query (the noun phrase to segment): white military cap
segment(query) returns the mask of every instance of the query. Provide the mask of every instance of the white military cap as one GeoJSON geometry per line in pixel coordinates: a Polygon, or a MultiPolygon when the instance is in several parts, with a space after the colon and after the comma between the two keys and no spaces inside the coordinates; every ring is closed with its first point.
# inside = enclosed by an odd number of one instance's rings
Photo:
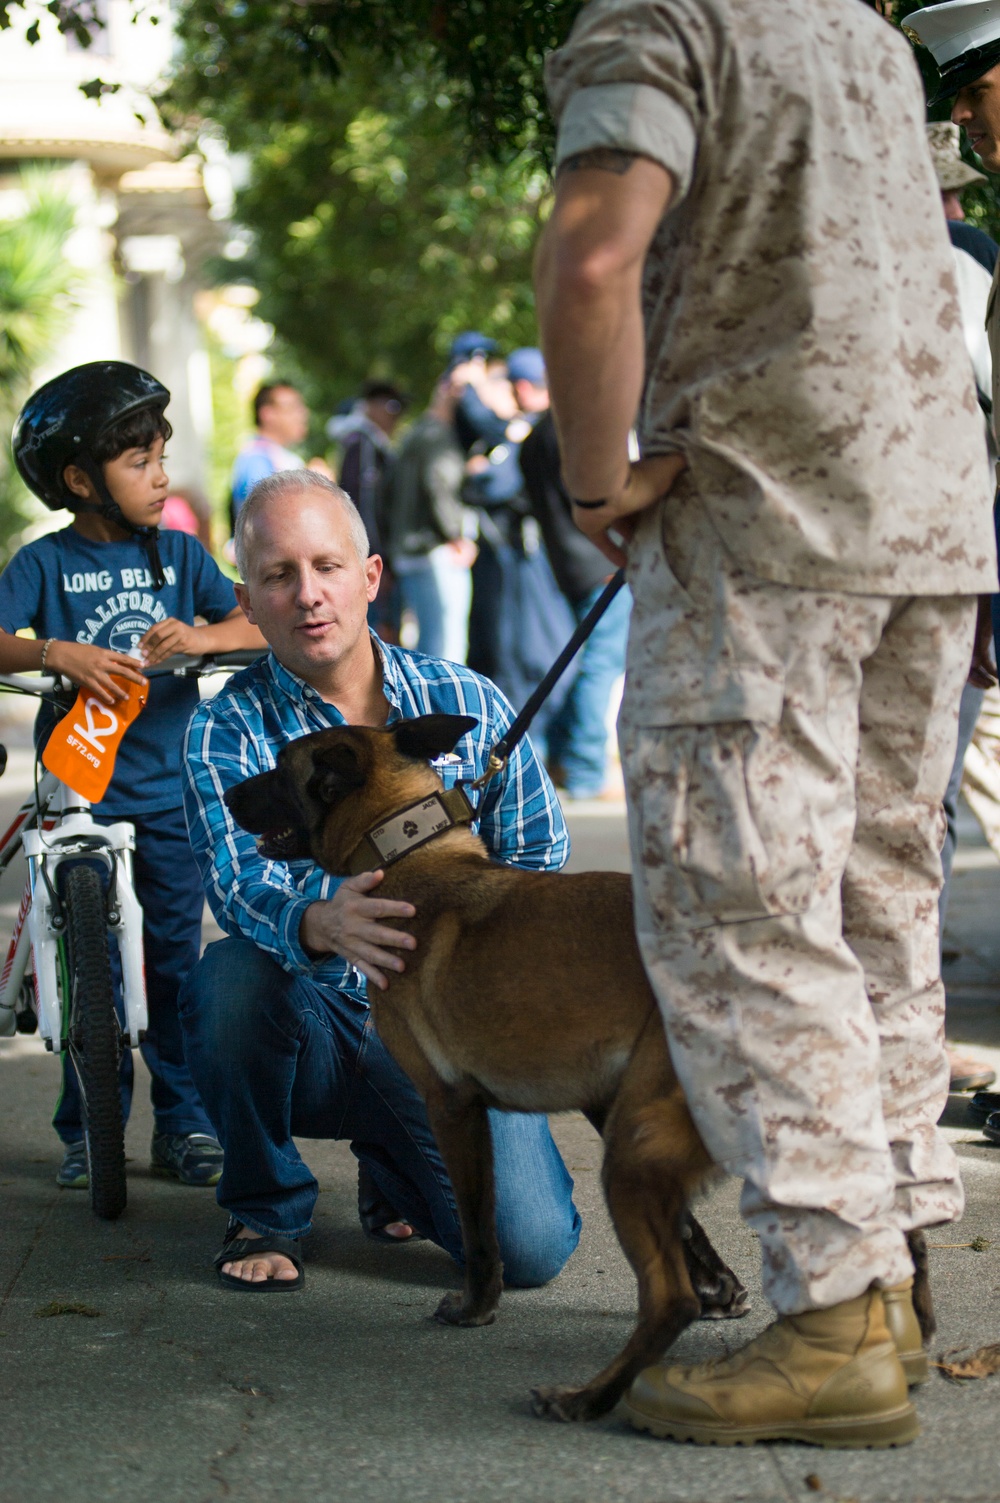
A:
{"type": "Polygon", "coordinates": [[[1000,62],[1000,0],[946,0],[946,3],[933,4],[909,15],[903,27],[909,39],[930,49],[939,69],[940,83],[932,104],[957,94],[963,87],[981,77],[1000,62]]]}

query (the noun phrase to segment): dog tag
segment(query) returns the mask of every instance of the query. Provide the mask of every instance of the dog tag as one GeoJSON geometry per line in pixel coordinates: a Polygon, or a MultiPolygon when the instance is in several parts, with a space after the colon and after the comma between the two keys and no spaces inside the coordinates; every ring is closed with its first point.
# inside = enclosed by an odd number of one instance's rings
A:
{"type": "Polygon", "coordinates": [[[369,839],[383,861],[390,863],[416,845],[420,844],[450,827],[454,823],[437,795],[432,795],[422,803],[412,807],[369,832],[369,839]]]}

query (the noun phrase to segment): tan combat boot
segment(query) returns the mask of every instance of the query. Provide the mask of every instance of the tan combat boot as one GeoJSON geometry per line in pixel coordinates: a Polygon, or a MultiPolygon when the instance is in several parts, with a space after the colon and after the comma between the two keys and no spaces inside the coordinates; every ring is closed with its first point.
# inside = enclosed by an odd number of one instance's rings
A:
{"type": "Polygon", "coordinates": [[[622,1404],[631,1425],[660,1437],[706,1444],[749,1444],[764,1440],[785,1439],[838,1448],[880,1448],[909,1443],[920,1433],[916,1413],[908,1399],[906,1378],[885,1320],[882,1293],[875,1290],[831,1308],[781,1318],[732,1357],[687,1368],[654,1366],[639,1375],[622,1404]]]}
{"type": "Polygon", "coordinates": [[[912,1300],[913,1278],[902,1284],[882,1290],[882,1294],[886,1323],[892,1337],[909,1386],[916,1386],[929,1380],[930,1366],[912,1300]]]}

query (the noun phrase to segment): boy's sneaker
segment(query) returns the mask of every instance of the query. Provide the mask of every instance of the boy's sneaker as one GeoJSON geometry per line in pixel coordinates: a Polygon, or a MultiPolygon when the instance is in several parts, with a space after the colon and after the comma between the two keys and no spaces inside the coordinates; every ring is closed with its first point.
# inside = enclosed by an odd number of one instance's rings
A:
{"type": "Polygon", "coordinates": [[[208,1187],[216,1185],[221,1178],[223,1162],[223,1149],[214,1137],[199,1132],[180,1135],[154,1134],[151,1147],[151,1170],[154,1174],[174,1178],[187,1186],[208,1187]]]}
{"type": "Polygon", "coordinates": [[[79,1189],[87,1189],[89,1185],[88,1169],[85,1142],[81,1140],[67,1145],[62,1163],[56,1177],[56,1184],[62,1188],[79,1189]]]}

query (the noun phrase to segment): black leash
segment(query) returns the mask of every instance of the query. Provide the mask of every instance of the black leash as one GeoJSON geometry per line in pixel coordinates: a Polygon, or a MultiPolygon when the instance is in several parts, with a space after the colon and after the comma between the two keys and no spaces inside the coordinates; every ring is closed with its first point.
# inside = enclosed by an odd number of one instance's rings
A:
{"type": "Polygon", "coordinates": [[[558,657],[531,695],[507,732],[490,752],[485,773],[469,786],[480,790],[505,767],[511,753],[527,731],[533,719],[577,653],[589,637],[625,582],[625,570],[621,567],[606,586],[601,595],[576,629],[558,657]]]}

